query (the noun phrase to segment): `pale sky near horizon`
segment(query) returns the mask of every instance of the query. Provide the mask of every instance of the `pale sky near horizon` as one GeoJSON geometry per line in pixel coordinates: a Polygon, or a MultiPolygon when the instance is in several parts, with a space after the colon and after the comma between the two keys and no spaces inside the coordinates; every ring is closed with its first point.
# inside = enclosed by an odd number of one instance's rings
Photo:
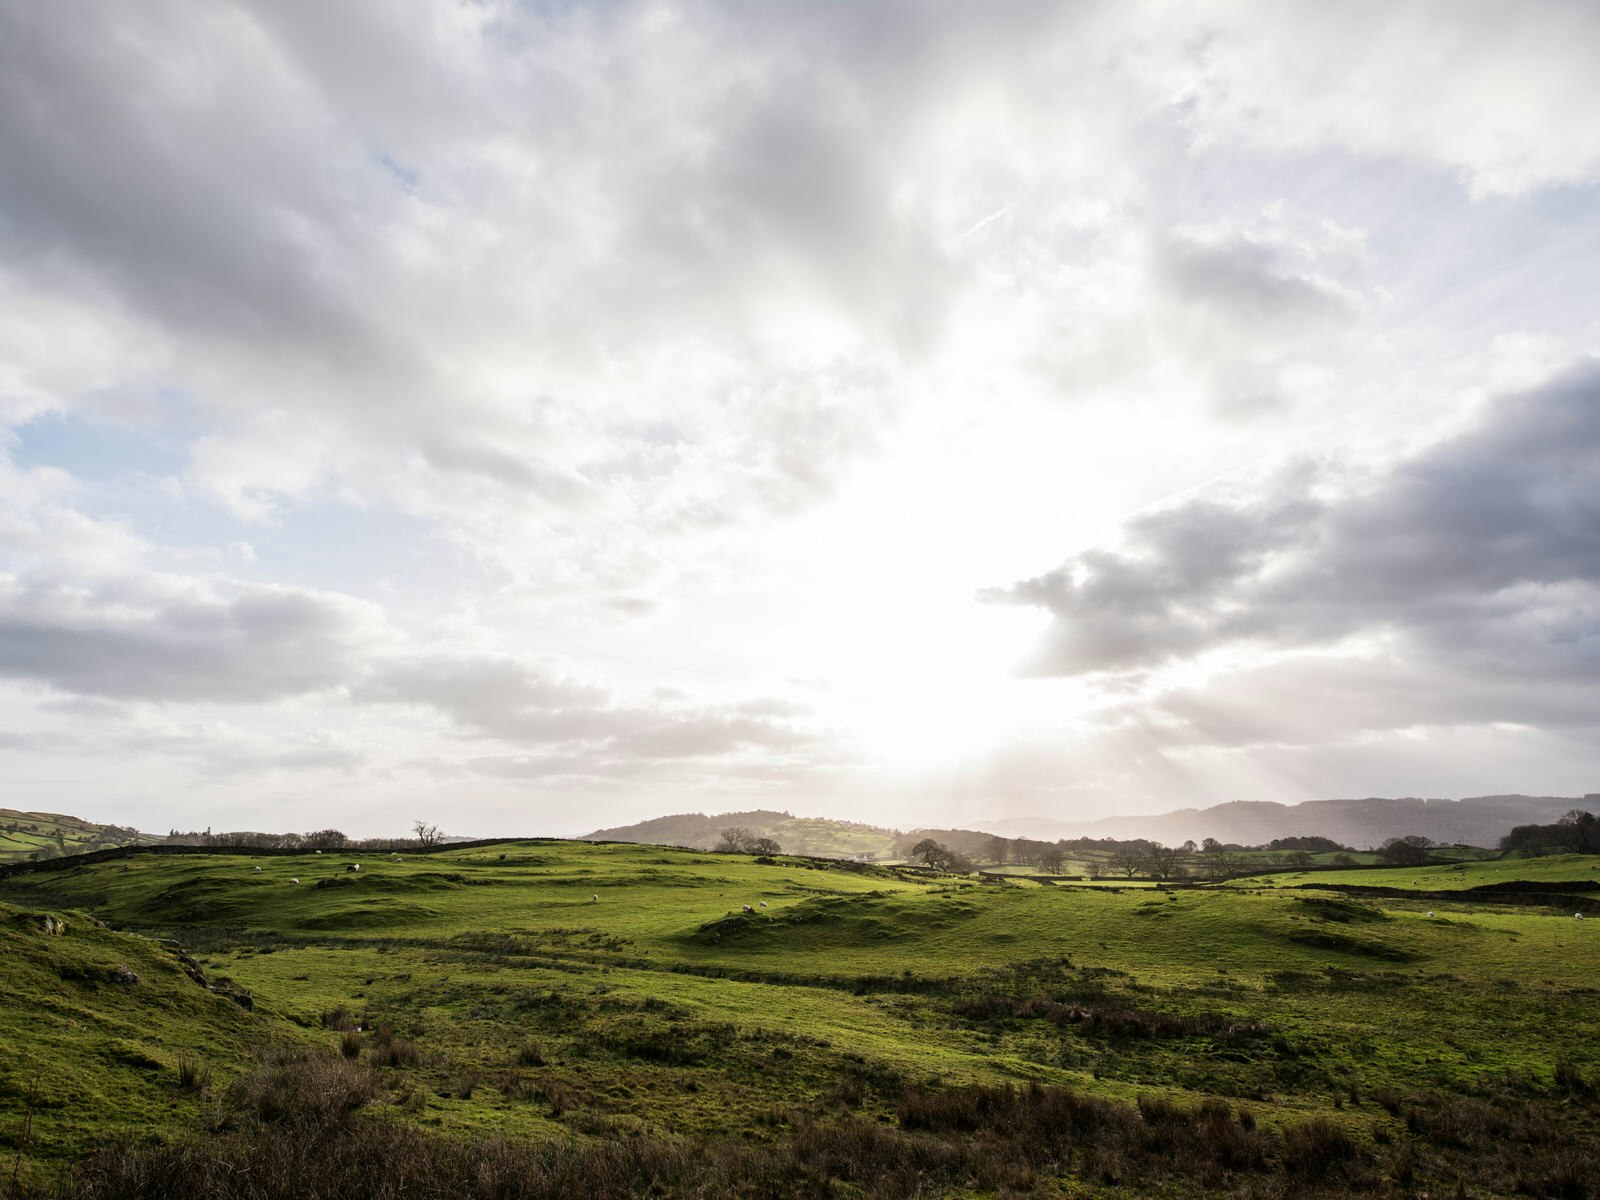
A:
{"type": "Polygon", "coordinates": [[[166,828],[404,830],[419,816],[454,834],[572,834],[664,813],[768,807],[904,826],[1032,815],[1071,820],[1247,799],[1600,792],[1600,71],[1600,5],[1577,1],[652,3],[107,1],[0,6],[0,805],[166,828]]]}

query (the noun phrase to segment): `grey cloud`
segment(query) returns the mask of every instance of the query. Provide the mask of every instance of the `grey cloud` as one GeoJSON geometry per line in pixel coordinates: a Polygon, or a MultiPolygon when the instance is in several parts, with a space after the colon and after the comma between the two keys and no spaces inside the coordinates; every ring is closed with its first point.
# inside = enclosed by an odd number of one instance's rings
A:
{"type": "Polygon", "coordinates": [[[197,25],[186,6],[158,3],[131,10],[100,11],[91,37],[82,25],[44,9],[8,9],[0,22],[0,152],[9,167],[0,177],[0,245],[14,264],[25,263],[60,284],[74,272],[91,273],[129,305],[189,329],[248,342],[266,339],[341,355],[372,337],[354,299],[324,285],[327,251],[342,239],[367,242],[351,213],[352,201],[372,202],[349,193],[349,175],[305,172],[302,138],[318,143],[326,132],[270,53],[256,58],[255,97],[213,74],[253,46],[248,23],[222,5],[197,25]]]}
{"type": "Polygon", "coordinates": [[[1348,314],[1348,300],[1330,283],[1311,275],[1297,274],[1282,263],[1280,253],[1272,247],[1240,234],[1221,242],[1207,242],[1180,236],[1167,239],[1156,258],[1157,273],[1180,299],[1223,312],[1241,322],[1273,326],[1330,320],[1348,314]]]}
{"type": "Polygon", "coordinates": [[[1217,638],[1216,624],[1227,619],[1240,578],[1252,578],[1278,553],[1293,547],[1322,511],[1314,498],[1295,494],[1254,509],[1235,508],[1204,500],[1141,517],[1129,530],[1129,551],[1090,550],[1051,573],[981,593],[986,600],[1046,607],[1056,619],[1037,667],[1039,674],[1065,674],[1145,666],[1203,651],[1217,638]]]}
{"type": "Polygon", "coordinates": [[[817,735],[791,721],[801,712],[774,702],[716,705],[665,702],[643,705],[619,702],[604,690],[571,678],[552,664],[506,657],[479,655],[390,661],[377,666],[369,680],[354,690],[353,698],[366,703],[402,703],[434,709],[476,734],[518,744],[568,748],[593,767],[613,759],[661,760],[716,757],[746,753],[782,754],[801,750],[817,741],[817,735]]]}
{"type": "Polygon", "coordinates": [[[0,581],[0,675],[39,682],[70,694],[116,700],[260,702],[342,685],[356,672],[383,631],[382,617],[372,607],[336,594],[234,583],[210,588],[144,580],[113,583],[92,591],[0,581]]]}
{"type": "Polygon", "coordinates": [[[1046,607],[1056,619],[1035,667],[1042,675],[1135,670],[1243,642],[1284,646],[1329,644],[1359,633],[1396,632],[1453,661],[1590,676],[1600,669],[1600,415],[1600,363],[1588,362],[1537,390],[1496,402],[1478,427],[1420,453],[1362,488],[1329,500],[1330,478],[1295,476],[1255,502],[1229,506],[1201,499],[1132,522],[1123,549],[1084,552],[1054,572],[984,594],[990,600],[1046,607]]]}
{"type": "Polygon", "coordinates": [[[488,729],[514,713],[592,710],[609,702],[606,690],[574,680],[556,664],[489,655],[443,656],[393,660],[378,665],[369,678],[353,690],[353,697],[361,702],[422,704],[438,708],[465,724],[488,729]]]}
{"type": "Polygon", "coordinates": [[[479,476],[512,489],[528,491],[559,507],[576,507],[593,497],[594,489],[577,473],[534,458],[517,455],[485,442],[471,443],[461,439],[442,436],[428,436],[421,441],[422,457],[432,466],[443,471],[457,471],[479,476]]]}
{"type": "Polygon", "coordinates": [[[1239,749],[1345,743],[1393,736],[1397,731],[1514,726],[1575,734],[1600,725],[1600,697],[1590,680],[1549,678],[1536,672],[1484,674],[1461,665],[1427,660],[1404,664],[1382,656],[1303,654],[1231,673],[1200,686],[1181,688],[1112,707],[1096,717],[1105,727],[1142,730],[1144,736],[1169,748],[1218,748],[1239,749]]]}

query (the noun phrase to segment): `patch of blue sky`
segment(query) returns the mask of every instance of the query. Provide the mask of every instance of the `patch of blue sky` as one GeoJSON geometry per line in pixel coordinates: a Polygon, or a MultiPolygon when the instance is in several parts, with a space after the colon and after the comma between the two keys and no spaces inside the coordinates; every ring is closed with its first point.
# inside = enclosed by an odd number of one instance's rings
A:
{"type": "Polygon", "coordinates": [[[286,504],[273,522],[248,522],[182,481],[194,433],[165,424],[120,422],[51,413],[5,431],[10,460],[20,468],[49,467],[67,472],[75,481],[70,504],[89,517],[119,524],[150,545],[149,564],[163,569],[222,574],[340,591],[385,603],[396,593],[437,599],[461,587],[484,583],[483,567],[436,535],[431,522],[390,510],[363,508],[323,496],[286,504]]]}
{"type": "Polygon", "coordinates": [[[11,461],[20,468],[56,467],[81,480],[95,483],[130,477],[162,477],[177,473],[185,462],[189,438],[185,432],[165,425],[129,424],[52,411],[11,429],[11,461]]]}
{"type": "Polygon", "coordinates": [[[406,192],[414,194],[420,189],[422,176],[418,170],[396,159],[389,154],[380,152],[375,156],[378,162],[402,187],[406,192]]]}
{"type": "Polygon", "coordinates": [[[391,510],[364,508],[329,499],[287,508],[272,525],[244,525],[238,537],[251,543],[263,574],[277,581],[329,588],[390,605],[400,593],[415,599],[436,599],[484,582],[481,567],[439,535],[431,522],[391,510]]]}

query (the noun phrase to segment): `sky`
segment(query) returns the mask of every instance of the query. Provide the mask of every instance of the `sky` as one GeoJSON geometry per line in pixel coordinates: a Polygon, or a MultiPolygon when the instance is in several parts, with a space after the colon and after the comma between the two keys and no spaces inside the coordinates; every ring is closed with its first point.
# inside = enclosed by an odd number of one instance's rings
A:
{"type": "Polygon", "coordinates": [[[572,834],[670,812],[771,808],[907,827],[1036,815],[1070,821],[1239,800],[1600,792],[1600,31],[1600,7],[1585,0],[815,2],[94,0],[0,6],[0,805],[166,829],[317,829],[395,836],[423,818],[458,836],[572,834]]]}

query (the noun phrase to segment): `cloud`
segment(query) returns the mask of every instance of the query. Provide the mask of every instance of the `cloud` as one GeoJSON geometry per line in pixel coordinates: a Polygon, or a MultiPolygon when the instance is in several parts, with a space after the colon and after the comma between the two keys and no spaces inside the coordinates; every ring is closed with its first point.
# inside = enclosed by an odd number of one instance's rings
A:
{"type": "MultiPolygon", "coordinates": [[[[1354,698],[1395,662],[1394,693],[1448,721],[1495,721],[1522,697],[1549,729],[1569,729],[1596,658],[1585,387],[1563,406],[1549,389],[1503,401],[1474,428],[1443,441],[1521,344],[1526,377],[1593,344],[1589,191],[1600,169],[1600,130],[1572,117],[1600,102],[1600,16],[1582,0],[1252,5],[1022,0],[752,6],[733,0],[305,5],[92,0],[87,9],[0,8],[0,540],[0,696],[45,734],[69,719],[135,726],[155,710],[184,727],[148,743],[211,781],[230,754],[251,773],[346,764],[372,781],[407,755],[481,786],[535,779],[728,791],[852,769],[841,748],[935,674],[921,650],[981,582],[1050,623],[1033,668],[1140,701],[1089,725],[1166,786],[1160,755],[1311,737],[1246,695],[1303,699],[1267,659],[1300,660],[1340,704],[1349,739],[1369,738],[1354,698]],[[813,712],[768,695],[767,680],[822,675],[813,712]],[[1255,491],[1207,484],[1241,467],[1268,475],[1255,491]],[[1299,468],[1272,465],[1337,439],[1345,448],[1299,468]],[[1403,435],[1438,443],[1388,466],[1403,435]],[[1105,534],[1109,514],[1132,511],[1120,543],[1105,534]],[[296,741],[327,726],[349,743],[296,741]],[[1039,574],[1067,546],[1094,546],[1039,574]]],[[[945,647],[969,667],[1010,652],[977,618],[945,647]]],[[[1004,778],[1023,792],[1063,773],[1040,757],[1004,778]]]]}
{"type": "Polygon", "coordinates": [[[990,600],[1043,607],[1054,617],[1048,641],[1033,666],[1041,674],[1138,671],[1228,648],[1332,645],[1359,635],[1404,637],[1426,654],[1491,670],[1591,676],[1600,668],[1600,557],[1594,498],[1600,491],[1600,364],[1590,361],[1532,391],[1502,399],[1489,408],[1480,424],[1359,483],[1341,485],[1329,468],[1290,473],[1265,494],[1230,504],[1202,497],[1135,519],[1118,549],[1086,551],[1052,572],[986,593],[990,600]]]}
{"type": "Polygon", "coordinates": [[[1208,240],[1180,234],[1171,238],[1157,256],[1158,274],[1180,299],[1222,312],[1234,320],[1255,325],[1281,326],[1323,322],[1347,314],[1350,304],[1338,287],[1313,275],[1298,274],[1283,264],[1274,246],[1239,233],[1225,240],[1208,240]]]}
{"type": "Polygon", "coordinates": [[[310,590],[222,581],[211,583],[146,574],[110,578],[88,588],[31,583],[14,576],[0,577],[0,675],[42,683],[67,694],[117,700],[263,702],[345,685],[387,633],[380,610],[346,596],[310,590]]]}
{"type": "Polygon", "coordinates": [[[1515,194],[1556,184],[1582,184],[1600,179],[1600,133],[1569,115],[1594,103],[1597,86],[1590,65],[1600,51],[1600,12],[1582,0],[1561,0],[1532,8],[1509,0],[1433,0],[1400,6],[1371,2],[1328,5],[1308,1],[1289,5],[1182,5],[1154,57],[1184,106],[1194,135],[1205,143],[1236,142],[1288,153],[1311,153],[1334,145],[1362,155],[1418,160],[1459,174],[1477,195],[1515,194]]]}
{"type": "Polygon", "coordinates": [[[820,735],[795,721],[806,710],[773,699],[725,705],[706,705],[660,697],[651,705],[631,704],[581,680],[556,661],[479,654],[394,660],[378,664],[371,677],[353,692],[359,702],[407,704],[432,709],[478,735],[524,746],[565,748],[552,762],[585,761],[592,771],[613,760],[663,760],[795,753],[817,744],[820,735]]]}

